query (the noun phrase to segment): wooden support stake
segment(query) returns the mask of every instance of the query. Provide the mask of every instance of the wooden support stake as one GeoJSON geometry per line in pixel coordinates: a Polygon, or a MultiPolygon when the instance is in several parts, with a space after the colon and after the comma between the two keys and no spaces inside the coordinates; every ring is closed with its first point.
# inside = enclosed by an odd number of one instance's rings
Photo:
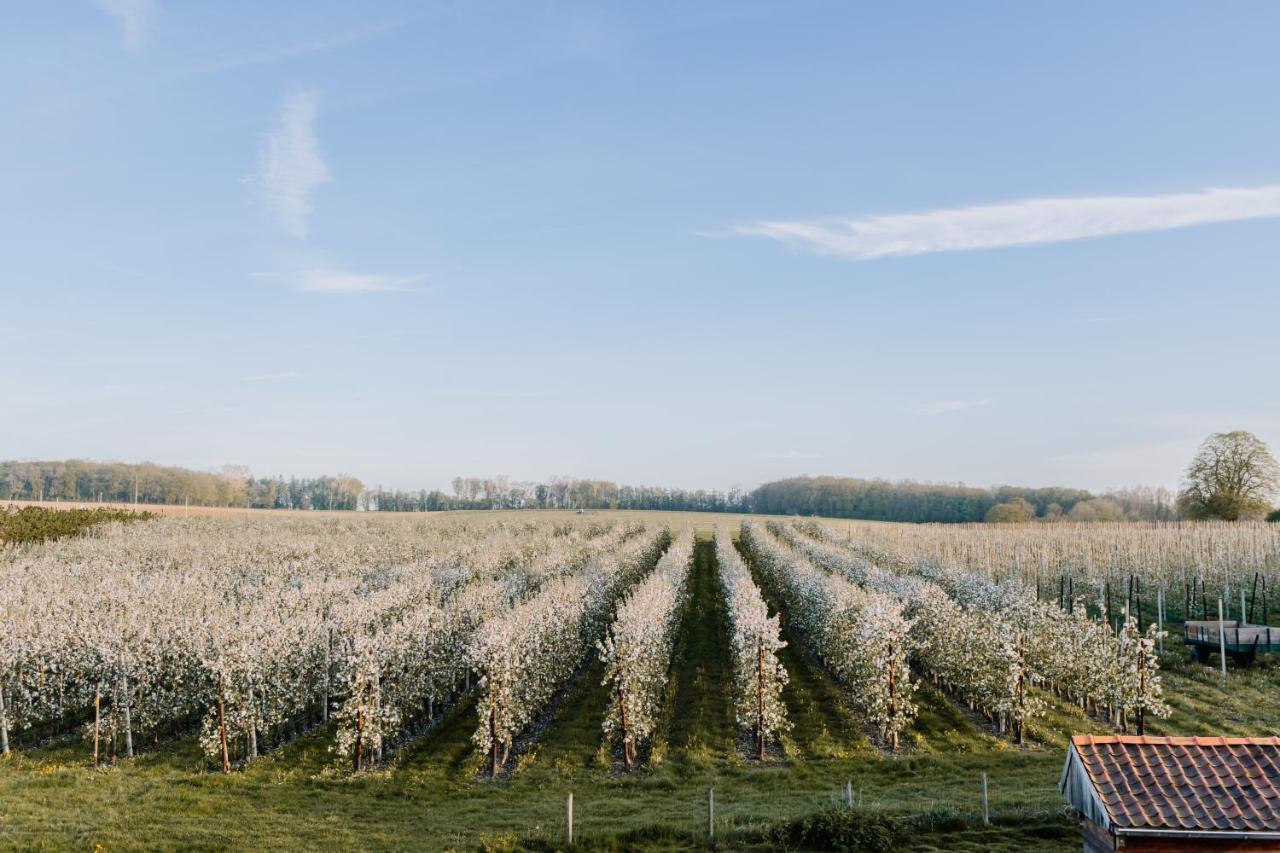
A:
{"type": "Polygon", "coordinates": [[[1226,649],[1225,646],[1225,624],[1223,612],[1223,599],[1220,598],[1218,604],[1218,618],[1221,672],[1222,677],[1225,678],[1227,674],[1226,649]]]}
{"type": "Polygon", "coordinates": [[[219,693],[218,704],[218,715],[220,744],[223,772],[230,773],[230,766],[225,717],[225,695],[223,675],[219,672],[218,689],[219,693]]]}
{"type": "Polygon", "coordinates": [[[714,786],[708,786],[707,802],[708,840],[714,840],[714,786]]]}
{"type": "Polygon", "coordinates": [[[1259,578],[1259,574],[1255,571],[1250,598],[1250,604],[1248,612],[1248,622],[1253,623],[1257,602],[1257,595],[1259,578]]]}
{"type": "Polygon", "coordinates": [[[1134,596],[1136,609],[1137,625],[1139,631],[1142,632],[1142,603],[1141,580],[1135,575],[1133,579],[1134,587],[1134,596]]]}
{"type": "Polygon", "coordinates": [[[568,792],[567,801],[566,824],[567,830],[567,843],[571,845],[574,843],[574,795],[572,791],[568,792]]]}
{"type": "Polygon", "coordinates": [[[1159,652],[1162,656],[1164,652],[1163,622],[1164,624],[1164,609],[1163,586],[1157,589],[1157,617],[1158,639],[1159,652]]]}
{"type": "Polygon", "coordinates": [[[101,688],[99,683],[95,690],[94,709],[95,714],[94,721],[94,766],[96,770],[99,766],[100,740],[100,721],[101,719],[100,710],[101,688]]]}
{"type": "Polygon", "coordinates": [[[983,826],[990,826],[989,811],[988,780],[987,773],[983,770],[981,778],[982,798],[983,826]]]}
{"type": "Polygon", "coordinates": [[[851,780],[847,779],[845,783],[845,800],[847,808],[851,810],[854,808],[853,795],[851,780]]]}
{"type": "Polygon", "coordinates": [[[756,730],[758,758],[761,762],[765,760],[765,746],[764,713],[763,707],[764,703],[763,652],[763,637],[757,639],[757,719],[756,730]]]}

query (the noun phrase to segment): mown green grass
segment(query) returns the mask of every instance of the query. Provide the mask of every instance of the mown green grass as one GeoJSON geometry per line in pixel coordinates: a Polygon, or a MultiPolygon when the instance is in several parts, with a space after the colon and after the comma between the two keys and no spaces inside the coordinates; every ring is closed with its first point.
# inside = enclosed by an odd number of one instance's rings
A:
{"type": "MultiPolygon", "coordinates": [[[[869,741],[840,688],[792,643],[782,657],[792,679],[783,694],[794,725],[782,757],[760,764],[740,754],[728,694],[728,639],[710,543],[701,541],[669,692],[672,712],[650,761],[632,775],[619,774],[603,745],[600,727],[608,698],[599,664],[589,665],[534,748],[522,757],[511,779],[484,781],[470,738],[476,724],[475,709],[464,701],[420,741],[403,749],[382,770],[353,777],[328,752],[333,732],[320,728],[229,777],[215,771],[190,736],[96,773],[88,766],[89,748],[80,741],[64,741],[0,761],[0,846],[11,849],[420,849],[563,849],[565,795],[575,793],[577,838],[582,848],[686,850],[706,847],[706,788],[714,783],[721,848],[771,850],[767,827],[837,803],[845,780],[851,780],[858,808],[889,813],[905,820],[904,850],[1075,850],[1080,841],[1056,788],[1069,732],[1111,730],[1060,700],[1051,700],[1049,714],[1031,726],[1028,744],[1021,747],[980,727],[967,712],[926,683],[918,691],[920,714],[899,755],[889,756],[869,741]],[[993,826],[982,827],[980,817],[981,773],[989,774],[993,826]]],[[[1148,724],[1152,734],[1280,734],[1280,669],[1269,663],[1247,672],[1234,670],[1224,685],[1212,669],[1182,663],[1168,667],[1165,681],[1175,716],[1148,724]]],[[[1168,642],[1170,662],[1183,653],[1176,640],[1168,642]]]]}

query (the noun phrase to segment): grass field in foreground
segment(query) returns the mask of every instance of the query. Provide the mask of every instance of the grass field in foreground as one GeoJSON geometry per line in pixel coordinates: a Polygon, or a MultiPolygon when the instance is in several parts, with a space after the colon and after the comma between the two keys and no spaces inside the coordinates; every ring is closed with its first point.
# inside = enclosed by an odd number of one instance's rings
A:
{"type": "MultiPolygon", "coordinates": [[[[470,739],[475,711],[464,702],[430,734],[402,752],[383,770],[354,777],[338,769],[329,750],[333,732],[321,728],[229,777],[213,771],[191,736],[97,772],[88,767],[88,747],[81,741],[63,741],[0,762],[0,845],[17,849],[233,848],[238,849],[562,849],[565,795],[575,792],[577,840],[586,848],[700,849],[706,845],[706,788],[715,785],[718,838],[727,849],[766,849],[764,827],[833,805],[849,778],[860,809],[900,816],[908,822],[905,850],[1059,850],[1078,849],[1078,834],[1055,789],[1069,732],[1108,730],[1060,701],[1031,730],[1033,744],[1016,748],[927,684],[919,688],[920,713],[901,756],[887,756],[868,740],[837,685],[791,644],[784,659],[792,678],[784,694],[795,729],[786,737],[786,758],[761,765],[739,756],[727,695],[727,639],[711,543],[699,544],[691,598],[678,643],[670,690],[671,712],[648,767],[627,777],[614,772],[600,742],[605,699],[599,666],[589,666],[512,779],[484,782],[470,739]],[[980,776],[989,773],[993,827],[980,826],[980,776]]],[[[1150,727],[1161,733],[1276,734],[1280,729],[1280,670],[1270,664],[1232,673],[1224,685],[1213,671],[1187,663],[1170,667],[1165,678],[1175,716],[1150,727]]],[[[1174,639],[1169,656],[1181,653],[1174,639]]]]}

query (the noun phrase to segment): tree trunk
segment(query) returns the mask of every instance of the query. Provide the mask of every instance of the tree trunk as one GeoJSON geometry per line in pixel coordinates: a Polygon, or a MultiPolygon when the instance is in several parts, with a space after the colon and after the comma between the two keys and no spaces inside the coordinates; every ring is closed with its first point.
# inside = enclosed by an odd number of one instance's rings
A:
{"type": "Polygon", "coordinates": [[[359,772],[362,768],[363,711],[362,704],[358,701],[356,712],[356,737],[354,747],[354,771],[359,772]]]}
{"type": "Polygon", "coordinates": [[[490,769],[491,778],[496,778],[498,774],[499,762],[498,753],[499,745],[496,728],[496,705],[491,704],[490,723],[491,744],[490,769]]]}
{"type": "Polygon", "coordinates": [[[94,713],[94,746],[93,757],[95,770],[99,767],[100,761],[100,735],[101,713],[100,705],[101,693],[101,684],[95,686],[94,713]]]}
{"type": "Polygon", "coordinates": [[[1015,722],[1016,743],[1020,745],[1024,743],[1025,715],[1025,637],[1020,637],[1019,646],[1019,669],[1018,692],[1018,716],[1015,722]]]}
{"type": "Polygon", "coordinates": [[[324,673],[323,696],[322,720],[327,723],[329,719],[329,708],[331,700],[330,691],[331,652],[332,640],[332,629],[329,629],[327,635],[324,659],[324,673]]]}
{"type": "Polygon", "coordinates": [[[9,730],[7,714],[7,706],[5,705],[4,696],[3,685],[0,685],[0,754],[6,755],[10,755],[9,736],[9,730]]]}
{"type": "Polygon", "coordinates": [[[764,704],[763,652],[763,642],[758,638],[757,645],[757,723],[756,730],[758,757],[762,762],[765,757],[764,704]]]}
{"type": "Polygon", "coordinates": [[[1145,735],[1145,706],[1146,672],[1145,649],[1139,644],[1138,664],[1139,672],[1139,682],[1138,703],[1136,713],[1136,721],[1137,735],[1145,735]]]}
{"type": "Polygon", "coordinates": [[[123,709],[125,733],[126,757],[133,757],[134,753],[131,720],[131,704],[127,674],[127,672],[122,672],[121,682],[122,686],[123,709]]]}
{"type": "Polygon", "coordinates": [[[225,693],[223,675],[219,672],[218,683],[218,712],[219,732],[223,772],[230,773],[230,767],[225,716],[225,693]]]}
{"type": "Polygon", "coordinates": [[[624,766],[627,772],[630,772],[632,768],[632,758],[630,734],[628,729],[627,720],[625,698],[620,683],[617,688],[622,739],[624,766]]]}
{"type": "MultiPolygon", "coordinates": [[[[896,663],[893,657],[893,648],[890,644],[889,655],[889,673],[888,686],[889,700],[888,704],[889,710],[889,725],[892,726],[896,713],[896,699],[895,695],[896,679],[896,663]]],[[[891,750],[896,751],[898,744],[898,734],[896,730],[892,730],[890,738],[891,750]]]]}

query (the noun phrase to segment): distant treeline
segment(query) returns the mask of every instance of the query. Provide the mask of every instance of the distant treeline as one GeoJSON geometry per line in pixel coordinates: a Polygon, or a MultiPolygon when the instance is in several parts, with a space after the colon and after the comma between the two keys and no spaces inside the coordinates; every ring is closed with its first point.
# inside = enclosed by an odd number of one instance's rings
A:
{"type": "Polygon", "coordinates": [[[227,466],[217,473],[196,471],[179,467],[150,464],[104,463],[82,460],[0,462],[0,499],[101,502],[298,509],[358,509],[365,490],[359,479],[339,475],[310,478],[254,478],[243,466],[227,466]]]}
{"type": "Polygon", "coordinates": [[[980,488],[954,484],[895,482],[844,477],[798,477],[767,483],[756,489],[747,498],[751,511],[768,514],[805,515],[884,521],[952,523],[991,520],[1071,519],[1078,520],[1168,520],[1175,517],[1173,494],[1166,489],[1136,488],[1098,496],[1084,490],[1058,487],[1026,488],[1007,486],[980,488]],[[1019,517],[1008,517],[1002,512],[1007,506],[1020,510],[1019,517]]]}
{"type": "Polygon", "coordinates": [[[439,490],[387,490],[344,475],[307,478],[257,478],[241,466],[227,466],[217,473],[154,465],[65,460],[57,461],[0,462],[0,499],[77,501],[317,510],[422,511],[481,509],[615,509],[759,513],[892,521],[956,523],[989,520],[1015,521],[1064,518],[1080,520],[1161,520],[1174,518],[1173,495],[1166,490],[1140,488],[1098,496],[1083,490],[1064,488],[975,487],[837,477],[798,477],[764,484],[753,491],[690,490],[617,484],[609,481],[554,477],[545,482],[512,481],[504,477],[456,477],[450,493],[439,490]]]}

